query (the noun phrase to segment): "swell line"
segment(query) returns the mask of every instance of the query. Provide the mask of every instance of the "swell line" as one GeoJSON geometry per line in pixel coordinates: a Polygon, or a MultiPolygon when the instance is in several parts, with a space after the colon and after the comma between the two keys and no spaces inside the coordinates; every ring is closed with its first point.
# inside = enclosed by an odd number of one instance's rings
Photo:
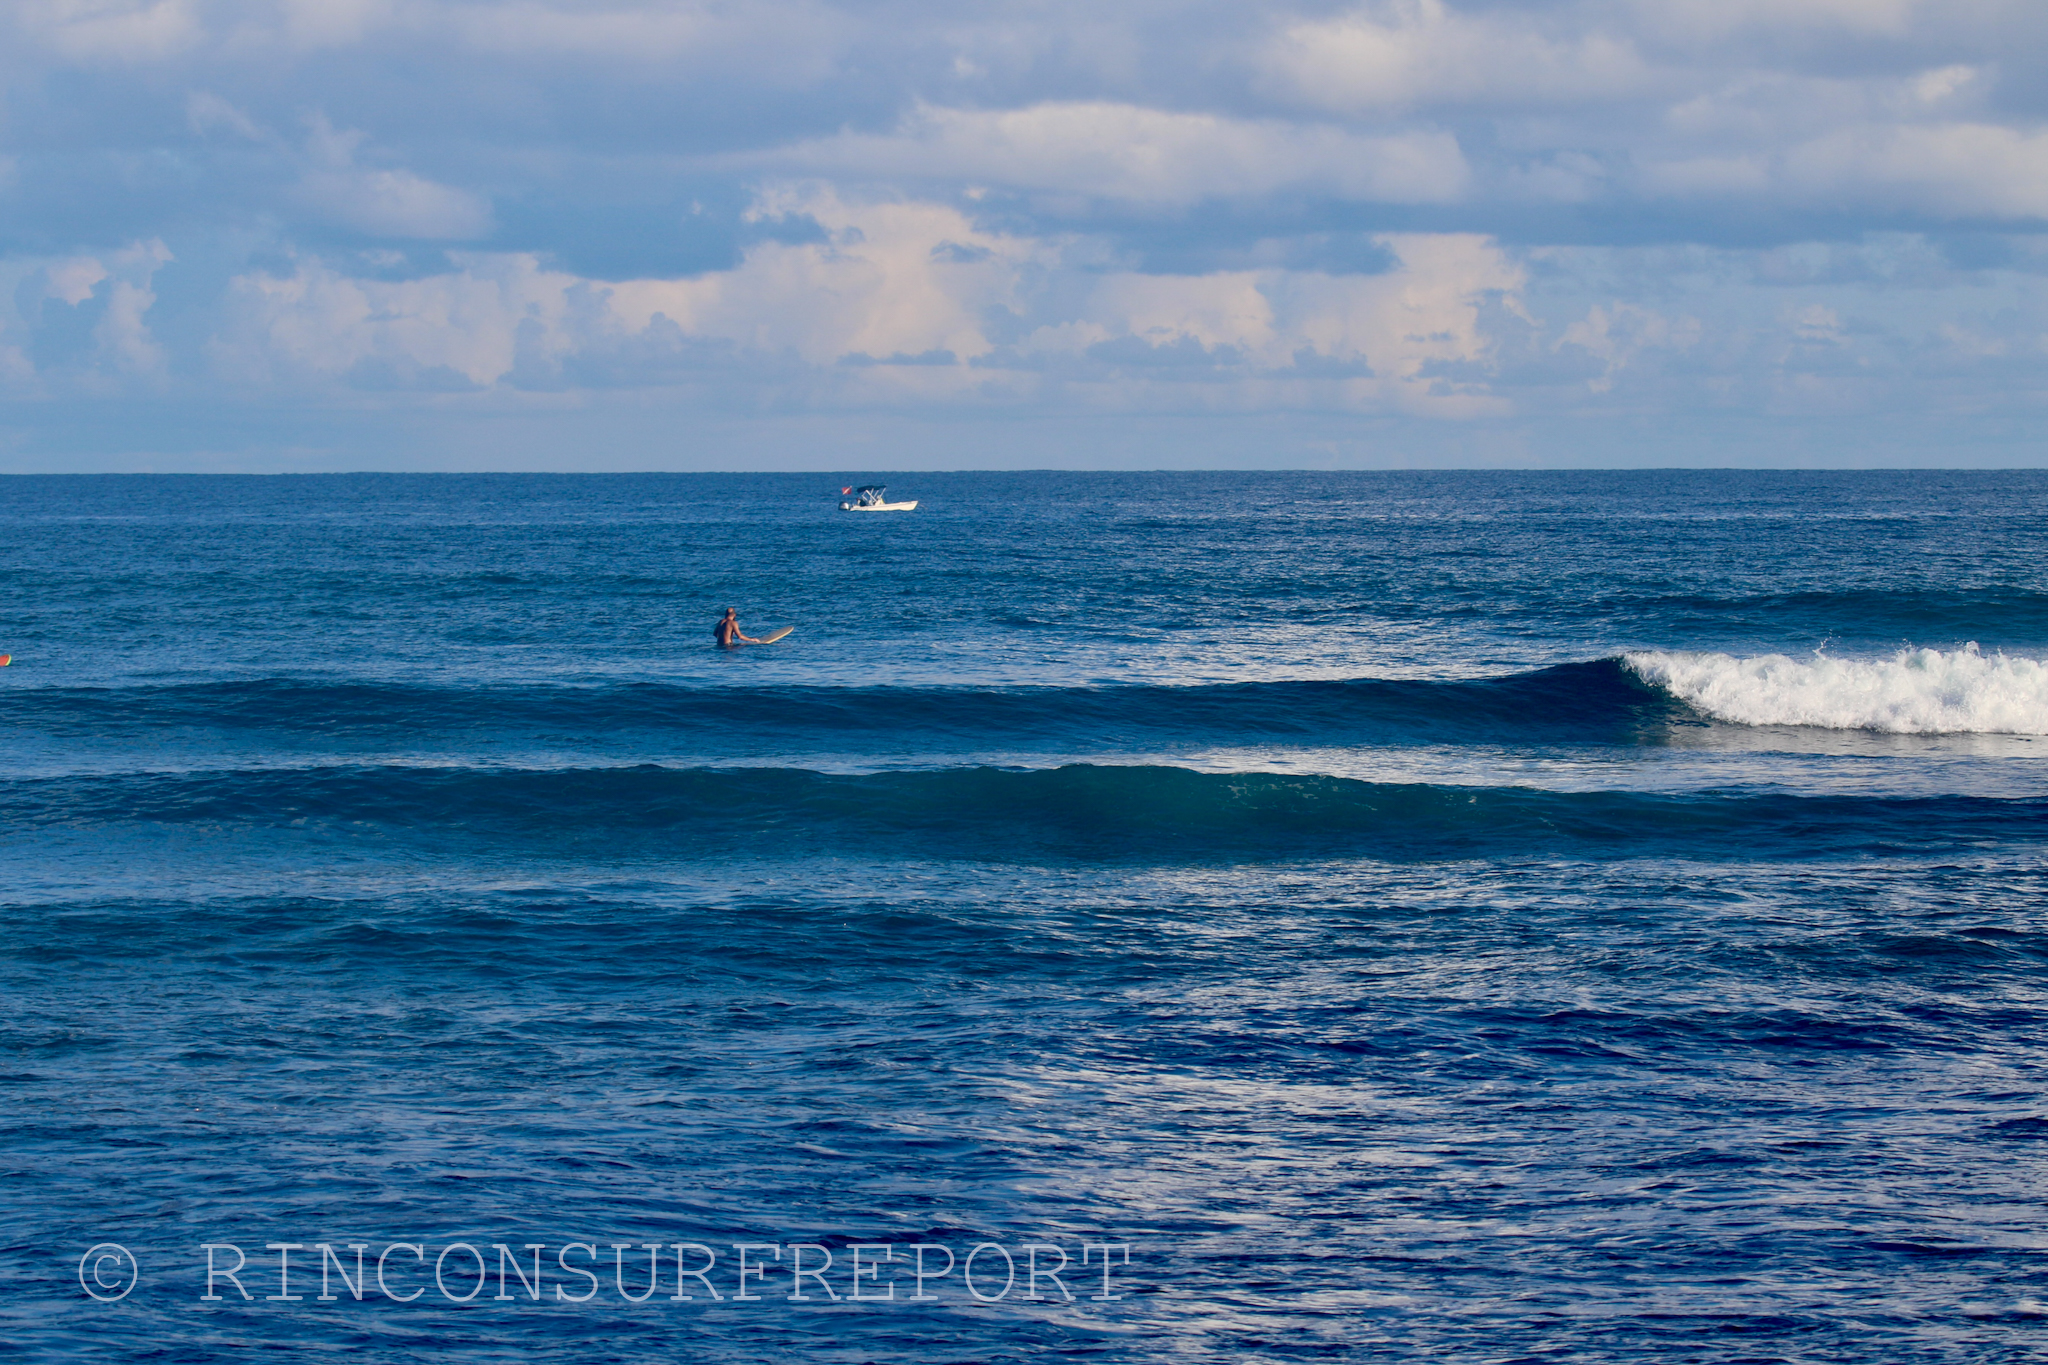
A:
{"type": "Polygon", "coordinates": [[[79,736],[198,729],[372,739],[480,732],[579,734],[645,731],[684,734],[900,735],[910,747],[927,749],[958,741],[1104,740],[1126,737],[1265,738],[1326,743],[1383,739],[1603,736],[1688,714],[1685,707],[1613,659],[1561,665],[1498,678],[1428,681],[1370,679],[1279,681],[1213,685],[1002,688],[829,687],[711,688],[651,683],[563,686],[440,687],[402,684],[264,679],[152,687],[24,689],[0,693],[0,721],[53,734],[79,736]]]}
{"type": "Polygon", "coordinates": [[[235,827],[299,837],[402,842],[459,854],[490,849],[685,860],[782,855],[899,859],[1210,861],[1318,856],[1433,859],[1514,855],[1724,857],[1763,860],[1905,853],[2043,841],[2048,834],[2048,800],[1945,796],[1920,798],[1713,793],[1676,795],[1378,783],[1324,776],[1201,773],[1178,767],[1081,765],[1037,770],[978,768],[843,775],[801,770],[637,767],[542,770],[355,766],[23,781],[0,784],[0,812],[16,829],[82,832],[140,826],[235,827]]]}
{"type": "Polygon", "coordinates": [[[691,753],[769,753],[786,744],[815,753],[820,742],[867,754],[1020,750],[1133,752],[1173,744],[1227,745],[1266,742],[1328,746],[1431,743],[1649,743],[1673,727],[1724,724],[1909,734],[2048,734],[2048,663],[1969,647],[1952,651],[1912,650],[1873,660],[1648,650],[1491,678],[1298,680],[1221,684],[1070,687],[706,687],[660,683],[452,686],[279,678],[111,688],[11,688],[0,691],[0,722],[18,738],[89,741],[214,739],[288,747],[562,742],[626,754],[650,739],[687,744],[691,753]]]}

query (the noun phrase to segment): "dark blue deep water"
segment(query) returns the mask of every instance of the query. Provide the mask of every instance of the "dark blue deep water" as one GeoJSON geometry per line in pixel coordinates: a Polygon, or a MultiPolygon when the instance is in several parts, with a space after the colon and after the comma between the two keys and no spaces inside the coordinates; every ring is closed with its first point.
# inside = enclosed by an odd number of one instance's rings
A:
{"type": "Polygon", "coordinates": [[[0,1350],[29,1360],[204,1361],[2023,1361],[2048,1340],[2048,475],[1714,473],[1604,474],[896,475],[913,514],[842,514],[839,476],[8,478],[0,494],[0,1071],[0,1350]],[[748,630],[795,625],[781,645],[718,652],[709,627],[728,603],[748,630]]]}

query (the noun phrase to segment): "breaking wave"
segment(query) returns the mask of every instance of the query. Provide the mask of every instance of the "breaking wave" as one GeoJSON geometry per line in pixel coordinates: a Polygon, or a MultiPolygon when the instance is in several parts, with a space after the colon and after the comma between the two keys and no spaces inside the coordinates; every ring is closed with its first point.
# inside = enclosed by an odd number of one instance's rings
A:
{"type": "Polygon", "coordinates": [[[1754,726],[1802,726],[1908,734],[1975,733],[2048,734],[2048,663],[2002,653],[1985,654],[1972,645],[1949,652],[1931,649],[1904,650],[1885,660],[1850,660],[1818,655],[1803,660],[1777,654],[1744,658],[1706,652],[1636,652],[1623,657],[1634,674],[1716,719],[1754,726]]]}

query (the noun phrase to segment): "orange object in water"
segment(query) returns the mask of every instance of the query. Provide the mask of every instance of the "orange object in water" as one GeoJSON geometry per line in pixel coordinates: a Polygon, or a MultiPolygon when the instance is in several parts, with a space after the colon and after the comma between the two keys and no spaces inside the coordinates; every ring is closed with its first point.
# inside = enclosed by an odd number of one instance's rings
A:
{"type": "Polygon", "coordinates": [[[11,654],[0,655],[0,667],[7,666],[11,661],[11,654]]]}

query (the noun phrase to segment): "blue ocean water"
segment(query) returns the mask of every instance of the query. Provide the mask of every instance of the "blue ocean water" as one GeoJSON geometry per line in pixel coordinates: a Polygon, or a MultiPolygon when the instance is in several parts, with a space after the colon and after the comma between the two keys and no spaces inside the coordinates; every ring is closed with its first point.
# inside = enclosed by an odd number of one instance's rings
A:
{"type": "Polygon", "coordinates": [[[2037,1355],[2048,1330],[2048,861],[2048,474],[1659,472],[1622,474],[921,474],[888,480],[914,514],[845,515],[827,476],[22,477],[0,481],[0,857],[0,1342],[25,1359],[201,1362],[351,1354],[377,1360],[2008,1361],[2037,1355]],[[719,652],[709,630],[727,604],[749,630],[794,625],[781,645],[719,652]]]}

